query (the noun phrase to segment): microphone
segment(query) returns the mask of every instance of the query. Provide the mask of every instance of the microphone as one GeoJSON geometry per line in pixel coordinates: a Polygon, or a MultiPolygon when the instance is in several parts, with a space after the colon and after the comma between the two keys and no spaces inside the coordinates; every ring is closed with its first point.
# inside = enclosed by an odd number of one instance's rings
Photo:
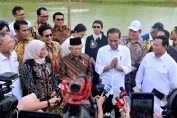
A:
{"type": "Polygon", "coordinates": [[[115,97],[117,98],[115,98],[117,102],[116,104],[115,104],[117,108],[119,108],[120,109],[124,104],[125,103],[124,98],[115,97]]]}
{"type": "Polygon", "coordinates": [[[109,84],[105,86],[103,91],[102,94],[104,96],[108,97],[109,95],[110,89],[111,91],[112,86],[113,85],[109,84]]]}
{"type": "Polygon", "coordinates": [[[102,84],[102,79],[99,78],[98,83],[95,87],[96,91],[99,91],[97,92],[101,94],[103,91],[105,86],[106,85],[102,84]]]}
{"type": "Polygon", "coordinates": [[[128,94],[124,88],[122,87],[120,87],[120,91],[121,91],[119,94],[120,98],[124,98],[123,97],[128,95],[128,94]]]}

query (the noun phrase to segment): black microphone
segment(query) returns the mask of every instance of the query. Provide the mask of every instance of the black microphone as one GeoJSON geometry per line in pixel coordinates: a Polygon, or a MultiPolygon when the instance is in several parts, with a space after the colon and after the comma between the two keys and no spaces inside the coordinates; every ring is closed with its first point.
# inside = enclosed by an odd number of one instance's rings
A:
{"type": "Polygon", "coordinates": [[[112,86],[113,85],[109,84],[105,86],[103,91],[102,94],[104,96],[108,97],[109,95],[110,89],[111,91],[112,86]]]}

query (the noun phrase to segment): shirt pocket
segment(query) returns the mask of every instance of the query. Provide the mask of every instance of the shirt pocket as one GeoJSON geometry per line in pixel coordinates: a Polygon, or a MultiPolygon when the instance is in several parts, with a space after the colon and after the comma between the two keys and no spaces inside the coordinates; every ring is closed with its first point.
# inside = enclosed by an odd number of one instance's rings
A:
{"type": "Polygon", "coordinates": [[[164,67],[158,67],[157,70],[158,73],[165,74],[168,72],[166,68],[164,67]]]}

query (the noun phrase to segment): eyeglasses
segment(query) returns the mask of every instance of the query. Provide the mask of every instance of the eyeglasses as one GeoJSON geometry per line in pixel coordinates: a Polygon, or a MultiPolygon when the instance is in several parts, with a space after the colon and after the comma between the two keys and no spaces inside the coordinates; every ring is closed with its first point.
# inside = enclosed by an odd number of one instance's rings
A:
{"type": "Polygon", "coordinates": [[[21,14],[16,15],[18,16],[25,16],[25,13],[21,14]]]}
{"type": "Polygon", "coordinates": [[[60,19],[55,19],[58,21],[64,21],[64,18],[60,19]]]}
{"type": "Polygon", "coordinates": [[[39,16],[42,18],[48,18],[50,16],[46,15],[48,16],[39,16]]]}
{"type": "Polygon", "coordinates": [[[102,28],[99,26],[93,26],[93,28],[102,28]]]}
{"type": "Polygon", "coordinates": [[[53,37],[53,34],[49,34],[47,35],[43,35],[47,38],[48,38],[50,37],[48,36],[53,37]]]}

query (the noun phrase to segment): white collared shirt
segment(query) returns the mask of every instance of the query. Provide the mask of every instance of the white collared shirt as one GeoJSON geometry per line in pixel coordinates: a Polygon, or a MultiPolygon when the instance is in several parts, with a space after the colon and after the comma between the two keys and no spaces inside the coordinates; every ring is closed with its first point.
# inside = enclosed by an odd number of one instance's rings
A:
{"type": "MultiPolygon", "coordinates": [[[[177,84],[177,64],[167,53],[163,54],[160,58],[157,58],[154,53],[155,52],[151,52],[146,55],[142,61],[142,63],[141,63],[136,76],[136,86],[144,92],[153,92],[151,91],[155,88],[162,93],[166,95],[168,95],[171,89],[171,86],[175,84],[177,84]]],[[[164,106],[166,103],[162,101],[155,97],[154,100],[156,104],[160,106],[164,106]]]]}
{"type": "MultiPolygon", "coordinates": [[[[69,48],[70,44],[70,38],[76,38],[72,36],[74,35],[72,35],[66,39],[61,45],[62,53],[62,57],[63,57],[69,54],[70,52],[69,48]]],[[[85,40],[83,37],[81,40],[83,46],[82,49],[82,53],[85,53],[85,40]]]]}
{"type": "Polygon", "coordinates": [[[111,45],[107,45],[102,47],[98,50],[95,69],[98,74],[99,74],[101,79],[102,79],[102,84],[107,85],[107,84],[111,84],[114,90],[113,91],[113,92],[116,91],[118,95],[118,92],[120,92],[120,87],[124,87],[125,89],[124,80],[125,74],[129,73],[131,70],[131,60],[130,53],[129,49],[125,46],[121,45],[118,45],[118,49],[116,50],[112,50],[110,46],[111,45]],[[117,71],[117,70],[113,68],[106,72],[103,72],[104,67],[110,65],[112,60],[115,58],[118,58],[118,65],[122,67],[123,68],[123,72],[117,71]]]}
{"type": "Polygon", "coordinates": [[[98,35],[94,34],[93,35],[94,40],[95,40],[99,37],[101,39],[102,38],[102,34],[101,32],[99,36],[98,35]]]}
{"type": "MultiPolygon", "coordinates": [[[[1,52],[0,55],[0,74],[7,72],[13,72],[18,74],[18,70],[19,64],[17,59],[17,55],[15,51],[14,51],[10,54],[9,58],[5,57],[1,52]]],[[[12,86],[13,86],[12,91],[12,92],[18,99],[19,100],[22,96],[22,92],[21,85],[19,77],[18,79],[14,80],[12,86]]]]}
{"type": "MultiPolygon", "coordinates": [[[[14,25],[15,21],[13,21],[9,26],[10,32],[9,33],[11,37],[17,36],[16,35],[16,33],[14,29],[14,25]]],[[[29,27],[31,27],[31,23],[28,21],[27,20],[28,26],[29,27]]]]}

